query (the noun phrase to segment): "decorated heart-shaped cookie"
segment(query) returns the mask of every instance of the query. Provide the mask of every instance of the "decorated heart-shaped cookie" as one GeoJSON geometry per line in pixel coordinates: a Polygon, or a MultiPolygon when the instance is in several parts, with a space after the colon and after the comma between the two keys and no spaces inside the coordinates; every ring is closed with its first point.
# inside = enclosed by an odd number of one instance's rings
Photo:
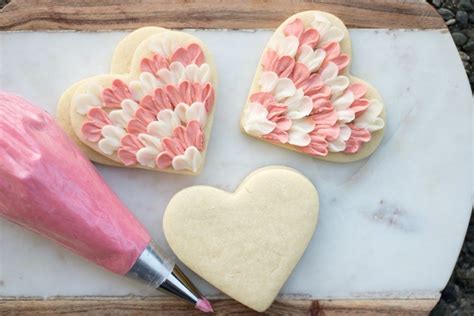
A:
{"type": "Polygon", "coordinates": [[[304,252],[312,236],[317,223],[319,204],[317,191],[310,181],[297,171],[283,167],[267,167],[255,171],[245,179],[234,193],[226,192],[213,187],[197,186],[186,188],[175,195],[168,205],[164,215],[163,224],[166,239],[174,252],[184,264],[221,291],[245,305],[257,311],[263,311],[269,307],[304,252]]]}
{"type": "Polygon", "coordinates": [[[380,95],[371,85],[349,74],[351,57],[351,45],[348,31],[342,21],[333,15],[318,11],[306,11],[294,15],[285,21],[274,33],[262,55],[241,119],[241,127],[247,134],[283,147],[329,161],[344,162],[359,160],[371,154],[380,143],[383,135],[385,116],[384,107],[380,95]]]}
{"type": "Polygon", "coordinates": [[[67,90],[60,100],[58,110],[58,119],[69,134],[74,134],[76,140],[92,160],[110,165],[132,167],[182,173],[197,174],[202,168],[210,134],[215,100],[216,74],[212,57],[202,42],[190,34],[153,27],[140,29],[127,36],[119,45],[114,54],[112,65],[113,74],[97,76],[80,81],[67,90]]]}

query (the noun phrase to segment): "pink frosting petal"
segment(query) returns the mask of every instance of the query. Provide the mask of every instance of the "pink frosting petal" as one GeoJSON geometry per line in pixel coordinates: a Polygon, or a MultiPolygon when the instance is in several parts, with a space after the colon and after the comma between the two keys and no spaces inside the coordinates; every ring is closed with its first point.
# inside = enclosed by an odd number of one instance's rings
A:
{"type": "Polygon", "coordinates": [[[294,67],[293,72],[290,77],[290,78],[294,83],[297,89],[298,88],[303,87],[308,84],[308,83],[310,76],[310,72],[306,65],[305,65],[301,63],[297,63],[294,67]]]}
{"type": "Polygon", "coordinates": [[[329,111],[332,111],[334,107],[330,101],[324,98],[320,98],[313,101],[313,109],[312,114],[329,111]]]}
{"type": "Polygon", "coordinates": [[[140,68],[142,72],[149,72],[153,74],[156,74],[158,70],[162,69],[163,68],[168,68],[169,64],[166,58],[162,56],[159,54],[155,54],[152,59],[146,58],[142,59],[142,60],[140,64],[140,68]]]}
{"type": "Polygon", "coordinates": [[[349,64],[350,60],[349,56],[345,54],[342,54],[337,57],[331,60],[331,62],[335,63],[337,66],[339,71],[340,71],[346,67],[349,64]]]}
{"type": "Polygon", "coordinates": [[[305,95],[310,95],[315,93],[320,90],[323,86],[324,84],[322,79],[320,75],[316,73],[312,73],[308,78],[304,84],[302,85],[305,95]]]}
{"type": "Polygon", "coordinates": [[[81,131],[85,139],[91,142],[95,142],[99,141],[102,137],[101,130],[103,126],[111,124],[111,122],[106,112],[100,108],[95,107],[90,109],[87,113],[87,121],[83,123],[81,127],[81,131]]]}
{"type": "Polygon", "coordinates": [[[263,58],[262,63],[263,71],[272,71],[274,68],[274,66],[278,59],[278,55],[277,52],[272,49],[268,49],[263,58]]]}
{"type": "Polygon", "coordinates": [[[273,69],[270,70],[274,72],[280,77],[288,77],[292,72],[295,65],[295,61],[292,57],[288,56],[283,56],[278,59],[278,60],[274,65],[273,69]]]}
{"type": "Polygon", "coordinates": [[[197,148],[200,152],[203,149],[204,145],[204,140],[203,133],[199,124],[197,121],[192,121],[190,122],[189,122],[186,128],[185,135],[186,144],[189,146],[193,146],[197,148]]]}
{"type": "Polygon", "coordinates": [[[162,139],[162,144],[165,152],[166,151],[167,152],[173,157],[184,154],[183,146],[184,148],[183,144],[178,143],[175,139],[166,137],[162,139]]]}
{"type": "Polygon", "coordinates": [[[136,118],[132,118],[128,121],[126,129],[128,133],[136,135],[138,135],[141,133],[147,133],[147,125],[145,125],[143,121],[136,118]]]}
{"type": "Polygon", "coordinates": [[[331,126],[335,124],[337,121],[337,112],[336,112],[333,107],[332,109],[319,112],[312,115],[311,114],[311,119],[315,122],[316,126],[321,125],[327,126],[331,126]]]}
{"type": "Polygon", "coordinates": [[[285,131],[276,128],[270,133],[262,136],[263,138],[271,140],[282,143],[287,143],[288,141],[288,133],[285,131]]]}
{"type": "Polygon", "coordinates": [[[209,113],[211,110],[214,104],[215,100],[215,95],[214,90],[211,84],[209,83],[207,83],[204,87],[202,91],[202,93],[203,97],[201,101],[204,103],[206,111],[209,113]]]}
{"type": "Polygon", "coordinates": [[[301,148],[301,151],[315,156],[326,156],[328,153],[328,142],[326,141],[324,136],[317,133],[313,131],[310,135],[311,137],[311,141],[309,145],[301,148]]]}
{"type": "Polygon", "coordinates": [[[354,112],[356,116],[357,116],[363,113],[369,106],[369,101],[365,99],[358,99],[360,100],[355,100],[350,106],[350,107],[354,112]]]}
{"type": "Polygon", "coordinates": [[[286,36],[290,36],[292,35],[298,38],[299,38],[302,33],[303,33],[304,27],[302,20],[298,18],[297,17],[294,21],[286,25],[283,31],[286,36]]]}
{"type": "Polygon", "coordinates": [[[270,121],[271,120],[284,114],[287,110],[287,106],[281,104],[275,103],[267,103],[266,109],[267,107],[268,113],[267,117],[270,121]]]}
{"type": "Polygon", "coordinates": [[[370,141],[371,137],[371,136],[370,132],[366,129],[360,128],[355,127],[353,124],[348,125],[351,129],[351,135],[349,139],[348,139],[346,143],[346,147],[344,152],[349,153],[355,153],[359,151],[361,147],[362,143],[364,143],[370,141]]]}
{"type": "Polygon", "coordinates": [[[175,86],[171,84],[168,84],[165,88],[167,98],[169,101],[173,109],[180,103],[185,102],[185,101],[181,95],[181,94],[178,88],[175,86]]]}
{"type": "Polygon", "coordinates": [[[353,93],[354,97],[356,100],[359,99],[364,96],[367,91],[367,87],[363,84],[358,83],[354,83],[354,84],[349,85],[346,90],[346,91],[350,91],[353,93]]]}
{"type": "Polygon", "coordinates": [[[121,147],[118,149],[117,154],[121,162],[128,166],[136,164],[137,162],[136,154],[139,149],[143,147],[143,144],[141,143],[136,135],[127,134],[121,138],[121,147]]]}
{"type": "Polygon", "coordinates": [[[258,92],[251,95],[250,100],[252,102],[256,102],[261,104],[266,107],[267,103],[274,103],[276,102],[274,97],[271,93],[265,92],[258,92]]]}
{"type": "Polygon", "coordinates": [[[327,141],[330,142],[335,140],[339,137],[340,133],[340,127],[336,125],[330,126],[319,126],[317,125],[315,129],[316,132],[320,135],[324,136],[327,141]]]}
{"type": "Polygon", "coordinates": [[[179,62],[186,66],[190,64],[197,64],[199,67],[204,61],[204,55],[200,46],[195,43],[191,43],[187,48],[181,47],[176,50],[173,54],[171,58],[171,62],[179,62]]]}
{"type": "Polygon", "coordinates": [[[158,169],[165,169],[171,166],[172,165],[172,161],[174,157],[175,156],[167,152],[163,151],[164,152],[159,153],[155,161],[156,165],[158,169]]]}
{"type": "Polygon", "coordinates": [[[84,137],[87,141],[94,142],[94,143],[99,141],[102,137],[101,130],[103,128],[90,121],[87,121],[83,123],[81,127],[81,131],[84,137]]]}
{"type": "Polygon", "coordinates": [[[188,80],[181,82],[178,87],[181,98],[185,104],[191,104],[195,101],[193,98],[192,85],[188,80]]]}
{"type": "Polygon", "coordinates": [[[283,131],[287,131],[291,128],[292,124],[292,120],[285,117],[280,117],[274,122],[277,124],[276,128],[283,131]]]}
{"type": "Polygon", "coordinates": [[[310,96],[313,101],[313,102],[318,99],[327,99],[330,97],[331,93],[331,89],[327,86],[323,85],[320,89],[306,92],[305,95],[310,96]]]}
{"type": "Polygon", "coordinates": [[[330,42],[326,44],[321,48],[326,51],[325,61],[327,60],[329,61],[335,58],[340,55],[340,46],[338,42],[330,42]]]}
{"type": "Polygon", "coordinates": [[[131,99],[132,97],[130,91],[128,87],[125,83],[118,79],[117,79],[112,82],[112,87],[104,89],[102,95],[103,97],[104,107],[113,108],[121,108],[121,104],[122,100],[127,99],[131,99]]]}
{"type": "Polygon", "coordinates": [[[307,45],[314,49],[316,46],[319,40],[320,36],[319,32],[315,29],[313,28],[308,28],[308,29],[304,31],[301,35],[299,39],[299,47],[304,46],[302,45],[307,45]]]}

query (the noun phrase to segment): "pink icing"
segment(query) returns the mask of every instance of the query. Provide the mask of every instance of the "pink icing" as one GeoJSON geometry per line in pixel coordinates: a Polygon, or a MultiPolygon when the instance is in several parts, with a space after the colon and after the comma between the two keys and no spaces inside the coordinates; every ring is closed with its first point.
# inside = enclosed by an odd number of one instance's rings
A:
{"type": "MultiPolygon", "coordinates": [[[[301,147],[295,146],[299,150],[312,155],[325,156],[329,153],[328,149],[329,143],[336,140],[340,134],[340,127],[338,123],[338,115],[331,99],[332,95],[331,88],[324,84],[321,74],[330,63],[334,63],[338,69],[338,76],[350,63],[349,55],[341,54],[341,49],[339,43],[335,41],[318,46],[320,36],[319,31],[312,27],[305,28],[301,19],[297,18],[284,27],[283,34],[287,36],[295,36],[298,40],[298,54],[305,45],[313,49],[317,48],[325,51],[325,57],[318,70],[311,72],[305,64],[297,62],[292,56],[279,56],[275,49],[268,48],[262,60],[262,70],[276,73],[279,78],[290,78],[297,89],[302,89],[305,96],[310,97],[313,103],[313,109],[308,116],[315,122],[314,130],[309,133],[311,140],[309,145],[301,147]]],[[[286,104],[277,104],[272,95],[268,93],[257,92],[250,96],[250,102],[258,102],[268,110],[267,119],[277,123],[273,131],[260,137],[273,141],[284,143],[288,143],[288,133],[291,127],[292,121],[286,117],[286,104]]],[[[356,117],[363,113],[369,106],[369,101],[364,98],[368,88],[362,84],[356,83],[348,86],[341,95],[351,92],[354,96],[354,100],[346,111],[352,111],[356,117]]],[[[370,131],[363,129],[358,129],[352,124],[348,124],[351,130],[351,135],[346,144],[345,153],[356,153],[360,148],[362,144],[370,140],[370,131]]]]}
{"type": "Polygon", "coordinates": [[[127,273],[150,240],[150,236],[139,222],[111,190],[90,162],[47,113],[42,111],[20,97],[0,92],[0,130],[2,134],[0,138],[0,214],[15,223],[55,240],[67,248],[80,255],[111,271],[122,275],[127,273]]]}
{"type": "MultiPolygon", "coordinates": [[[[140,100],[134,99],[127,83],[116,78],[110,88],[105,88],[102,93],[103,105],[98,108],[91,108],[87,113],[87,119],[83,124],[81,130],[86,140],[96,143],[103,138],[101,131],[104,126],[112,124],[108,116],[111,109],[121,109],[122,100],[130,99],[136,102],[139,107],[127,122],[125,130],[126,134],[120,141],[121,145],[117,151],[118,158],[123,164],[130,166],[138,163],[136,155],[140,148],[145,146],[138,138],[138,134],[148,134],[147,126],[157,119],[159,112],[165,110],[173,110],[181,103],[190,105],[196,102],[203,103],[207,114],[211,111],[216,98],[212,84],[208,82],[203,84],[198,82],[182,81],[177,84],[169,84],[165,86],[156,88],[153,92],[144,96],[140,100]]],[[[173,137],[161,140],[162,144],[165,149],[157,159],[157,167],[162,169],[171,166],[171,159],[177,155],[182,154],[190,146],[194,146],[199,150],[203,150],[204,146],[203,133],[202,129],[198,122],[189,122],[187,125],[182,121],[180,126],[176,128],[173,137]],[[180,150],[173,150],[176,146],[180,150]],[[183,138],[180,134],[188,136],[183,138]]],[[[190,64],[200,65],[205,62],[204,53],[198,44],[192,43],[185,47],[179,47],[168,59],[159,54],[155,54],[150,58],[144,58],[139,65],[142,72],[149,72],[159,79],[158,71],[164,68],[169,69],[171,63],[178,62],[186,66],[190,64]]]]}
{"type": "Polygon", "coordinates": [[[203,140],[203,133],[197,121],[190,121],[186,127],[179,126],[174,129],[172,137],[167,137],[162,139],[162,143],[164,150],[157,156],[156,161],[157,167],[160,169],[164,169],[170,167],[172,163],[173,158],[179,155],[183,155],[188,147],[193,146],[201,151],[204,147],[203,140]]]}

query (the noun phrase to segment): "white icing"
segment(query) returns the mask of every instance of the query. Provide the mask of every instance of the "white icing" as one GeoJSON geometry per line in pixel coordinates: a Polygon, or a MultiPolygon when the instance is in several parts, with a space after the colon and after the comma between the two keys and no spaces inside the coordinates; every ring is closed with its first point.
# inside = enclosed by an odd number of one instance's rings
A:
{"type": "Polygon", "coordinates": [[[183,64],[179,62],[174,62],[170,64],[169,69],[165,68],[158,70],[157,74],[161,83],[164,85],[167,84],[177,84],[185,78],[185,68],[183,64]]]}
{"type": "Polygon", "coordinates": [[[355,126],[359,128],[366,128],[371,132],[379,130],[384,127],[384,120],[380,117],[379,117],[382,111],[383,107],[382,103],[378,100],[374,99],[369,101],[369,106],[362,114],[357,117],[354,121],[355,126]]]}
{"type": "Polygon", "coordinates": [[[174,52],[179,48],[179,45],[175,38],[176,37],[171,36],[168,34],[163,34],[165,35],[160,35],[155,38],[149,42],[148,47],[152,52],[157,53],[167,58],[171,57],[174,52]]]}
{"type": "Polygon", "coordinates": [[[338,76],[338,68],[336,64],[330,61],[325,68],[321,71],[321,77],[325,85],[331,89],[331,94],[336,94],[341,92],[345,90],[349,85],[349,79],[345,76],[338,76]]]}
{"type": "Polygon", "coordinates": [[[166,109],[159,112],[157,116],[158,120],[150,123],[147,127],[147,132],[151,135],[159,138],[160,139],[164,137],[171,137],[175,128],[180,125],[180,120],[177,114],[173,111],[169,109],[166,109]]]}
{"type": "Polygon", "coordinates": [[[306,146],[310,144],[311,140],[309,133],[313,131],[315,127],[315,122],[308,118],[303,118],[301,119],[292,120],[292,124],[290,129],[288,132],[288,143],[298,146],[306,146]]]}
{"type": "Polygon", "coordinates": [[[267,119],[268,112],[266,108],[259,103],[255,102],[249,104],[244,113],[243,120],[243,127],[246,132],[252,135],[257,136],[262,136],[268,134],[274,130],[277,124],[267,119]]]}
{"type": "Polygon", "coordinates": [[[187,123],[194,120],[198,122],[203,129],[206,124],[207,120],[207,114],[205,106],[202,102],[195,102],[190,106],[184,103],[180,103],[175,107],[175,112],[181,121],[186,124],[187,123]]]}
{"type": "Polygon", "coordinates": [[[320,36],[320,41],[319,39],[318,48],[330,42],[340,42],[344,37],[344,33],[342,29],[332,25],[331,21],[323,15],[315,12],[313,20],[310,25],[315,28],[319,32],[320,36]]]}
{"type": "Polygon", "coordinates": [[[202,84],[204,84],[210,81],[211,73],[209,64],[205,63],[204,63],[199,66],[195,64],[190,64],[186,66],[185,72],[185,76],[187,80],[194,83],[194,82],[198,82],[202,84]]]}
{"type": "Polygon", "coordinates": [[[297,55],[296,62],[304,64],[309,70],[311,72],[318,70],[324,60],[326,54],[325,50],[322,49],[318,49],[314,51],[311,47],[307,45],[302,45],[297,55]]]}
{"type": "Polygon", "coordinates": [[[296,88],[292,80],[288,78],[279,78],[277,74],[273,72],[267,71],[262,73],[261,80],[260,79],[261,87],[261,91],[270,93],[274,96],[277,101],[281,101],[286,98],[294,95],[296,91],[296,88]]]}
{"type": "Polygon", "coordinates": [[[147,166],[151,168],[156,168],[156,158],[159,153],[163,150],[161,142],[158,138],[151,135],[145,134],[139,134],[138,138],[145,147],[139,149],[136,155],[137,161],[142,165],[147,166]]]}
{"type": "Polygon", "coordinates": [[[190,170],[193,172],[197,172],[202,160],[201,154],[196,147],[190,145],[185,151],[183,155],[179,155],[173,158],[172,165],[175,170],[190,170]]]}
{"type": "Polygon", "coordinates": [[[345,150],[346,146],[346,141],[350,138],[351,132],[351,130],[347,125],[344,124],[340,125],[340,133],[337,139],[333,141],[328,143],[328,150],[331,152],[340,152],[345,150]]]}
{"type": "Polygon", "coordinates": [[[103,137],[98,143],[98,146],[101,151],[107,155],[111,155],[119,148],[121,144],[120,140],[126,133],[124,129],[117,126],[111,125],[106,125],[101,129],[101,133],[103,137]]]}
{"type": "Polygon", "coordinates": [[[279,56],[287,56],[294,57],[298,49],[299,43],[299,39],[292,35],[289,36],[280,36],[275,42],[275,43],[272,48],[273,49],[277,52],[279,56]]]}
{"type": "Polygon", "coordinates": [[[156,79],[154,75],[148,72],[142,72],[139,77],[139,80],[134,80],[130,82],[129,86],[132,96],[136,100],[141,100],[144,96],[148,94],[152,94],[154,90],[158,87],[162,86],[158,80],[156,79]]]}
{"type": "Polygon", "coordinates": [[[113,124],[113,125],[118,126],[124,128],[126,128],[129,120],[131,119],[137,109],[139,108],[139,104],[138,104],[134,101],[130,99],[125,99],[121,101],[121,108],[123,109],[118,110],[114,110],[109,113],[109,117],[113,124]]]}
{"type": "Polygon", "coordinates": [[[313,103],[310,97],[304,95],[303,89],[299,88],[301,89],[296,90],[295,94],[287,98],[283,103],[288,106],[287,112],[285,116],[290,119],[294,120],[295,119],[299,119],[309,115],[313,108],[313,103]]]}
{"type": "Polygon", "coordinates": [[[346,91],[345,93],[334,98],[332,102],[337,112],[338,119],[340,122],[347,123],[351,122],[355,118],[355,114],[353,110],[350,109],[350,105],[354,102],[354,96],[352,92],[350,91],[346,91]]]}
{"type": "Polygon", "coordinates": [[[72,104],[76,109],[77,112],[82,115],[86,115],[89,110],[93,107],[98,107],[102,106],[102,95],[103,87],[96,83],[93,82],[89,84],[86,89],[86,92],[78,94],[73,97],[72,104]]]}

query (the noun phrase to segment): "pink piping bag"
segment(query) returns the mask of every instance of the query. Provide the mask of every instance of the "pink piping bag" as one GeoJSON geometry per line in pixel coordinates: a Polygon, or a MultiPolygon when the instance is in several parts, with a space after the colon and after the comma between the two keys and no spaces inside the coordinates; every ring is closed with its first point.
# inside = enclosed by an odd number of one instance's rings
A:
{"type": "Polygon", "coordinates": [[[0,91],[0,215],[22,226],[54,240],[68,249],[106,269],[118,274],[129,276],[192,303],[195,307],[205,312],[213,311],[210,303],[205,299],[176,265],[171,257],[153,242],[148,232],[144,228],[111,190],[90,162],[47,113],[35,107],[23,98],[9,94],[0,91]]]}

